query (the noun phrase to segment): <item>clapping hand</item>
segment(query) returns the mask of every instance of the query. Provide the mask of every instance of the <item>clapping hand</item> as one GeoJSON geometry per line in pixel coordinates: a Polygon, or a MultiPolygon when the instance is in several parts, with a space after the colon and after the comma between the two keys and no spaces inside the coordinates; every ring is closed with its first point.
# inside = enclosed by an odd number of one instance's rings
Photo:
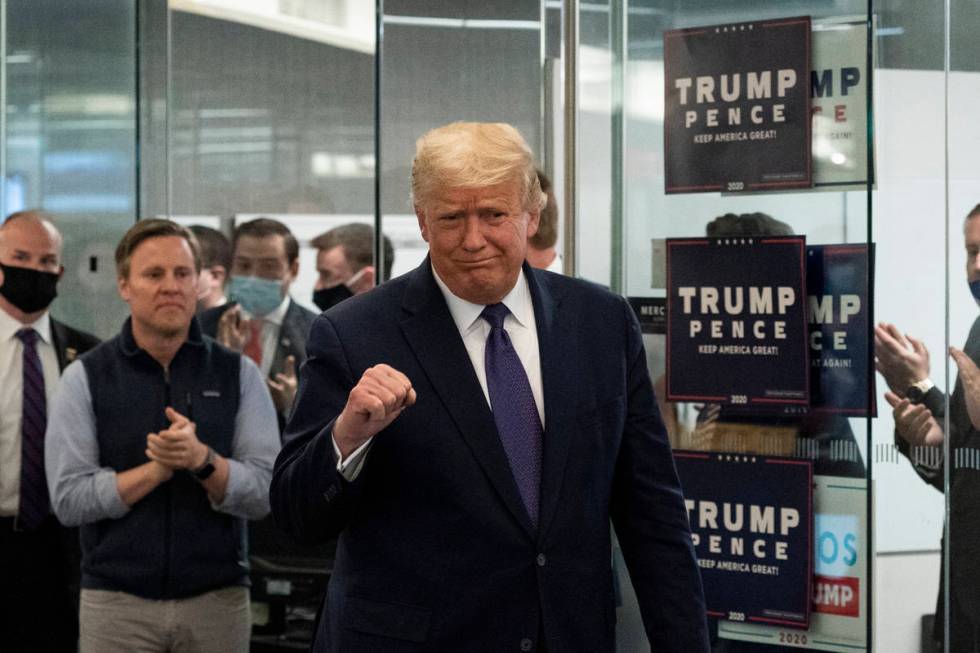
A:
{"type": "Polygon", "coordinates": [[[885,379],[886,383],[894,394],[901,398],[910,386],[929,377],[929,352],[921,341],[907,334],[902,334],[893,324],[881,323],[874,329],[875,355],[875,366],[885,379]]]}
{"type": "Polygon", "coordinates": [[[297,386],[298,384],[295,367],[295,357],[291,355],[286,358],[283,372],[275,374],[275,379],[268,379],[267,383],[274,403],[278,412],[285,414],[291,407],[297,393],[297,386]]]}
{"type": "Polygon", "coordinates": [[[943,430],[931,412],[925,405],[914,405],[906,398],[901,398],[893,392],[887,391],[884,396],[893,409],[893,416],[897,433],[912,446],[940,446],[943,442],[943,430]]]}

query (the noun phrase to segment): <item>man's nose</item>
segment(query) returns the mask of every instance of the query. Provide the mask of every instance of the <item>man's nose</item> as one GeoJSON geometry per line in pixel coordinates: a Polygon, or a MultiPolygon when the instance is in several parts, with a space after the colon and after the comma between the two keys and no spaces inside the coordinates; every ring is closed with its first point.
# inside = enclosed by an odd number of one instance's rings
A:
{"type": "Polygon", "coordinates": [[[478,215],[476,213],[465,216],[463,248],[470,250],[477,250],[483,247],[486,242],[482,232],[482,224],[478,215]]]}
{"type": "Polygon", "coordinates": [[[162,290],[166,292],[179,292],[181,287],[180,282],[175,274],[165,274],[162,287],[162,290]]]}

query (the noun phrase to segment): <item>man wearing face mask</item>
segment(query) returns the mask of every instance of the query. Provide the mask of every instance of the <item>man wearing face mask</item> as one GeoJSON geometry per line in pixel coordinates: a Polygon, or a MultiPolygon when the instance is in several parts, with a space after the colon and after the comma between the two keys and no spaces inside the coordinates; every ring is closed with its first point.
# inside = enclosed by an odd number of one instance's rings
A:
{"type": "MultiPolygon", "coordinates": [[[[963,350],[950,347],[950,351],[959,369],[959,375],[949,402],[949,433],[944,433],[945,394],[930,380],[929,353],[923,342],[901,331],[892,324],[879,324],[875,330],[876,367],[885,379],[890,390],[884,397],[893,408],[896,442],[900,451],[910,459],[916,472],[928,483],[943,492],[944,472],[941,447],[948,434],[951,449],[980,450],[980,432],[970,419],[966,396],[980,376],[980,317],[972,325],[963,350]]],[[[980,645],[980,532],[976,517],[976,506],[980,504],[980,484],[976,480],[976,469],[955,466],[951,471],[949,520],[952,525],[949,541],[943,544],[949,548],[952,569],[949,607],[950,651],[976,651],[980,645]]],[[[968,213],[964,223],[967,280],[974,299],[980,304],[980,203],[968,213]]],[[[943,638],[944,592],[940,587],[933,639],[941,643],[943,638]]]]}
{"type": "Polygon", "coordinates": [[[48,404],[53,397],[62,369],[79,355],[98,344],[96,337],[69,327],[49,316],[48,307],[57,294],[57,283],[63,272],[61,257],[63,238],[46,215],[36,211],[25,211],[10,215],[0,228],[0,651],[75,651],[77,644],[79,554],[76,529],[64,529],[51,513],[43,464],[44,438],[48,404]],[[38,628],[36,617],[41,609],[45,614],[45,625],[38,628]]]}
{"type": "Polygon", "coordinates": [[[296,368],[304,361],[307,335],[316,315],[291,299],[288,291],[298,272],[299,262],[299,248],[297,240],[285,225],[270,218],[258,218],[237,226],[232,242],[232,264],[229,292],[231,303],[205,311],[200,317],[203,332],[217,339],[220,343],[253,359],[267,378],[267,383],[279,416],[280,429],[284,424],[296,393],[296,368]]]}
{"type": "MultiPolygon", "coordinates": [[[[361,223],[353,223],[334,228],[314,238],[311,243],[317,250],[317,280],[314,287],[313,301],[323,312],[346,299],[374,288],[377,271],[374,265],[374,230],[372,226],[361,223]]],[[[394,257],[393,247],[388,237],[383,235],[384,261],[382,282],[389,279],[394,257]]]]}

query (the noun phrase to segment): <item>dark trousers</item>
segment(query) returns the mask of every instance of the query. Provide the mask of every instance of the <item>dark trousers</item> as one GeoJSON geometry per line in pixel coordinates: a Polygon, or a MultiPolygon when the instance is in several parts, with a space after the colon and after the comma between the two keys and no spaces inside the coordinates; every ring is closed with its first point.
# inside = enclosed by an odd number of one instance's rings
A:
{"type": "Polygon", "coordinates": [[[0,516],[0,650],[4,653],[74,653],[77,649],[78,631],[79,551],[77,530],[63,528],[51,515],[37,531],[27,532],[18,529],[14,518],[0,516]]]}

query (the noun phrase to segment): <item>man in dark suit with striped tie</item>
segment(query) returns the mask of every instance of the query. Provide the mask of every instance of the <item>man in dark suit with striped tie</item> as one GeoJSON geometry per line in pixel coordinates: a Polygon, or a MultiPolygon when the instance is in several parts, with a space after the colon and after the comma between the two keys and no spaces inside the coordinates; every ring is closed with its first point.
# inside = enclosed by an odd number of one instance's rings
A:
{"type": "Polygon", "coordinates": [[[63,270],[61,262],[62,237],[48,217],[34,210],[11,214],[0,227],[0,651],[75,651],[77,646],[77,613],[79,562],[77,530],[63,528],[51,513],[44,471],[44,436],[48,402],[57,387],[60,371],[76,357],[99,342],[94,336],[71,328],[49,317],[48,308],[63,270]]]}

